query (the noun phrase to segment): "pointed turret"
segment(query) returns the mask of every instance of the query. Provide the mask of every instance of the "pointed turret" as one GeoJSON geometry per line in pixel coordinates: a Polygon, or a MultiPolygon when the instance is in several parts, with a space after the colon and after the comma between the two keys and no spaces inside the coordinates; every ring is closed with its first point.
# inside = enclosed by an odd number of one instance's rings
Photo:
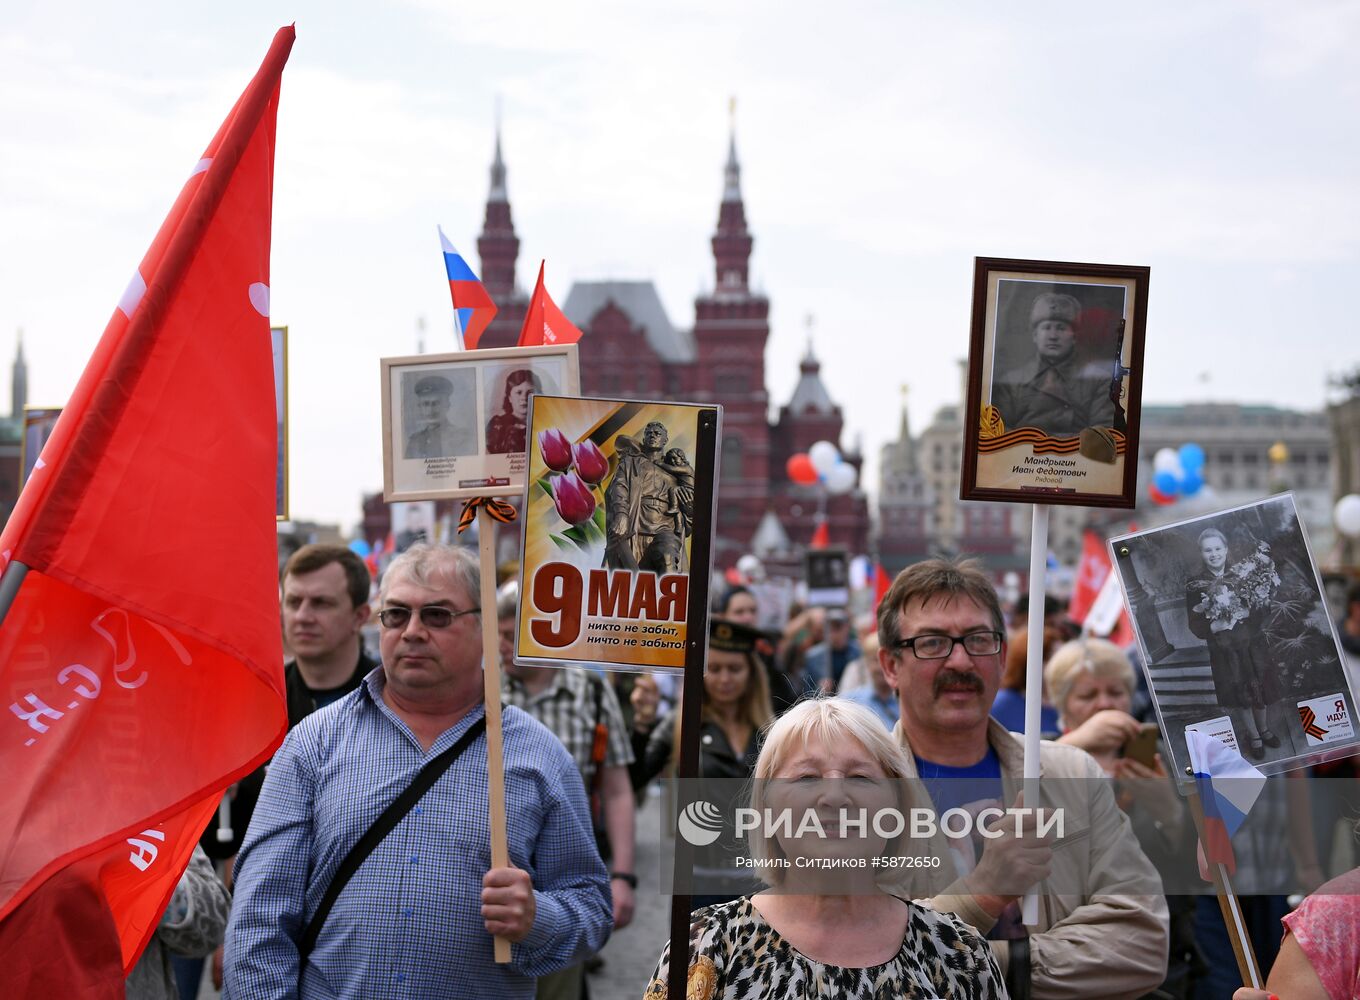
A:
{"type": "Polygon", "coordinates": [[[814,354],[810,337],[804,358],[800,363],[800,378],[788,405],[789,412],[796,415],[801,415],[809,412],[827,415],[838,414],[837,408],[831,399],[820,377],[820,363],[814,354]]]}
{"type": "Polygon", "coordinates": [[[740,167],[735,146],[735,124],[733,120],[729,138],[729,154],[724,170],[724,188],[717,230],[711,240],[715,259],[716,281],[716,293],[721,296],[749,294],[749,261],[754,241],[747,228],[740,185],[740,167]]]}
{"type": "Polygon", "coordinates": [[[22,328],[18,332],[15,360],[12,367],[12,383],[11,414],[12,418],[21,420],[27,400],[27,370],[22,348],[22,328]]]}
{"type": "Polygon", "coordinates": [[[519,246],[513,223],[506,181],[507,173],[502,153],[501,132],[498,113],[496,126],[493,161],[490,170],[490,187],[487,201],[483,228],[477,243],[482,269],[482,282],[494,301],[503,309],[512,298],[515,280],[515,268],[519,246]]]}

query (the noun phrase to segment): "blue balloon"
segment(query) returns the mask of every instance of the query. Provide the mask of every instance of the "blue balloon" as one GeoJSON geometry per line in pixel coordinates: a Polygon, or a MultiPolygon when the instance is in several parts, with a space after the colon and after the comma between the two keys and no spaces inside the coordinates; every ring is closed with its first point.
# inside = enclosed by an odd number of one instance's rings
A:
{"type": "Polygon", "coordinates": [[[1181,482],[1174,473],[1167,471],[1155,473],[1153,482],[1158,491],[1168,496],[1175,496],[1179,494],[1181,489],[1181,482]]]}
{"type": "Polygon", "coordinates": [[[1201,471],[1205,462],[1205,452],[1200,445],[1193,443],[1186,443],[1179,448],[1178,455],[1183,469],[1188,473],[1201,471]]]}
{"type": "Polygon", "coordinates": [[[359,538],[349,542],[348,548],[355,553],[362,559],[367,557],[371,553],[371,548],[368,542],[364,538],[359,538]]]}
{"type": "Polygon", "coordinates": [[[1203,475],[1197,470],[1192,471],[1187,471],[1181,482],[1181,491],[1184,496],[1189,497],[1196,495],[1202,488],[1204,484],[1203,475]]]}

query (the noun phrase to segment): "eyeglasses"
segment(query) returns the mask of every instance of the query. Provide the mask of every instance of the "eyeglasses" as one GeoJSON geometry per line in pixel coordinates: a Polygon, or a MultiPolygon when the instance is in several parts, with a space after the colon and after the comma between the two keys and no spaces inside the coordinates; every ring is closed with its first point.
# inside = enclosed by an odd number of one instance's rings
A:
{"type": "Polygon", "coordinates": [[[900,640],[894,645],[896,649],[911,649],[918,659],[944,659],[951,655],[956,644],[962,644],[966,653],[972,656],[985,656],[999,653],[1003,637],[1001,631],[989,631],[972,632],[962,636],[952,636],[940,634],[924,634],[900,640]]]}
{"type": "MultiPolygon", "coordinates": [[[[440,605],[429,605],[418,608],[420,623],[427,628],[436,630],[448,628],[460,616],[479,613],[479,608],[456,611],[440,605]]],[[[376,614],[382,626],[389,629],[400,629],[406,627],[410,621],[413,609],[408,607],[396,606],[383,609],[376,614]]]]}

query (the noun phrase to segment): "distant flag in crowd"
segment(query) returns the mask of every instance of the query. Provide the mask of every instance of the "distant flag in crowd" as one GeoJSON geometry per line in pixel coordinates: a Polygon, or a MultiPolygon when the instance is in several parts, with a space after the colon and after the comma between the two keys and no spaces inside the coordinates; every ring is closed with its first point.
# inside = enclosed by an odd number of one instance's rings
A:
{"type": "Polygon", "coordinates": [[[810,541],[810,549],[824,549],[830,546],[829,526],[826,520],[822,520],[818,524],[810,541]]]}
{"type": "Polygon", "coordinates": [[[892,582],[881,563],[875,563],[874,584],[874,608],[877,609],[888,592],[892,582]]]}
{"type": "Polygon", "coordinates": [[[437,227],[439,235],[455,313],[456,328],[460,339],[460,349],[476,349],[482,334],[495,316],[498,310],[482,283],[462,256],[454,247],[444,234],[441,227],[437,227]]]}
{"type": "Polygon", "coordinates": [[[1222,863],[1231,875],[1235,871],[1235,859],[1230,839],[1241,826],[1265,784],[1266,777],[1234,749],[1218,738],[1193,729],[1187,729],[1185,733],[1190,760],[1204,813],[1205,828],[1202,847],[1208,864],[1222,863]]]}
{"type": "Polygon", "coordinates": [[[0,686],[5,692],[0,741],[0,975],[6,996],[122,998],[124,977],[141,955],[224,789],[265,762],[287,731],[277,599],[276,416],[269,314],[269,278],[275,130],[281,75],[295,37],[290,26],[278,32],[265,60],[196,165],[124,293],[0,536],[0,565],[13,602],[0,612],[0,686]]]}
{"type": "Polygon", "coordinates": [[[1083,625],[1083,632],[1107,638],[1121,647],[1127,647],[1134,642],[1134,633],[1125,608],[1117,574],[1113,572],[1106,546],[1094,531],[1087,530],[1084,535],[1082,554],[1067,614],[1075,621],[1083,625]]]}
{"type": "Polygon", "coordinates": [[[563,314],[546,291],[544,283],[544,265],[542,262],[534,292],[527,310],[517,347],[577,343],[583,334],[563,314]]]}

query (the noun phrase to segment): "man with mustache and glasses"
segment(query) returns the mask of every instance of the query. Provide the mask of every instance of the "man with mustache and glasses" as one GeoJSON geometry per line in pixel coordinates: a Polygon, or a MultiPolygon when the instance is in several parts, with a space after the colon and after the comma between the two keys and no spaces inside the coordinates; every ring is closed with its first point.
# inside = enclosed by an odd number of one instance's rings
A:
{"type": "Polygon", "coordinates": [[[932,805],[938,820],[950,809],[961,809],[975,817],[970,834],[951,840],[938,823],[928,842],[913,845],[939,867],[906,868],[902,892],[935,908],[954,912],[988,937],[1012,996],[1051,1000],[1141,997],[1163,982],[1168,954],[1167,912],[1159,876],[1143,854],[1096,761],[1079,748],[1041,742],[1042,808],[1062,815],[1062,833],[1038,837],[1034,818],[984,812],[1022,804],[1023,741],[989,717],[1005,659],[1005,633],[997,593],[976,563],[929,560],[904,569],[883,599],[878,610],[879,663],[898,695],[901,719],[896,730],[921,784],[914,792],[918,806],[932,805]],[[1038,923],[1029,929],[1020,923],[1018,901],[1027,891],[1039,891],[1038,923]]]}

